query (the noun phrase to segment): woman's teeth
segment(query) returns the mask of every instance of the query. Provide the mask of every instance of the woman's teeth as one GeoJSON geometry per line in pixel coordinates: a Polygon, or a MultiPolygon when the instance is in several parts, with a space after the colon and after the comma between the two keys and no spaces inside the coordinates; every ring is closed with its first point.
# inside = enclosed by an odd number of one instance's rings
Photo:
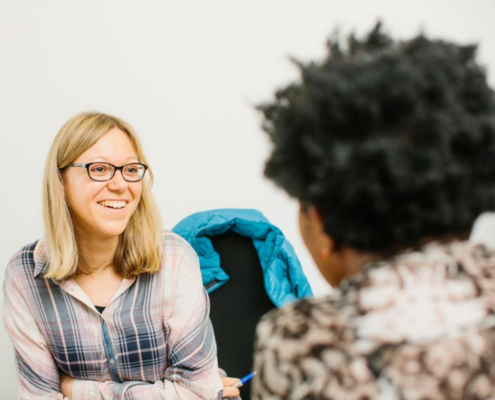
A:
{"type": "Polygon", "coordinates": [[[125,201],[103,201],[97,203],[99,204],[106,207],[118,209],[125,207],[126,203],[125,201]]]}

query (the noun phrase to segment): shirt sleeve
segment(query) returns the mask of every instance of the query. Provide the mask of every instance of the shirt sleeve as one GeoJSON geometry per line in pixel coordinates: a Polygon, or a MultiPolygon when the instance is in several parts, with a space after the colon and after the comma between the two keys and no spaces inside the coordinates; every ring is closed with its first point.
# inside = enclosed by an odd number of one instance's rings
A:
{"type": "Polygon", "coordinates": [[[258,372],[253,381],[251,391],[251,399],[255,400],[268,399],[272,400],[320,398],[349,399],[375,399],[378,395],[376,381],[366,362],[354,349],[355,338],[348,328],[345,320],[341,319],[335,307],[326,304],[325,298],[303,300],[270,312],[263,317],[256,329],[254,370],[258,372]]]}
{"type": "Polygon", "coordinates": [[[290,385],[287,381],[288,378],[280,371],[277,359],[278,350],[277,341],[270,340],[270,336],[274,334],[274,317],[273,313],[267,313],[257,325],[254,347],[254,370],[258,373],[253,379],[251,389],[251,397],[256,400],[264,398],[264,396],[270,396],[270,399],[281,399],[288,398],[290,391],[290,385]]]}
{"type": "Polygon", "coordinates": [[[60,392],[60,381],[58,369],[48,349],[45,341],[32,315],[25,299],[16,281],[14,265],[20,260],[14,257],[7,269],[4,284],[4,324],[14,346],[15,356],[19,382],[19,399],[49,399],[64,400],[63,396],[60,392]]]}
{"type": "Polygon", "coordinates": [[[73,387],[73,400],[101,400],[105,399],[140,400],[184,400],[201,399],[210,400],[222,398],[222,385],[218,370],[215,339],[212,325],[209,318],[209,298],[203,287],[197,256],[187,244],[178,240],[177,246],[183,248],[182,257],[174,263],[174,249],[165,255],[170,257],[165,269],[163,278],[164,325],[168,335],[169,363],[164,379],[153,384],[137,381],[125,382],[121,384],[110,382],[100,382],[76,380],[73,387]]]}

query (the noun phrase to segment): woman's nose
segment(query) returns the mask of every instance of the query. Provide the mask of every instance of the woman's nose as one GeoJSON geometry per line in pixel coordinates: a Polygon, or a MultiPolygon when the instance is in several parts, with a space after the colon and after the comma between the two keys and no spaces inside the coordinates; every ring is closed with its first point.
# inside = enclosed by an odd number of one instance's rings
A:
{"type": "Polygon", "coordinates": [[[109,180],[107,186],[112,190],[122,190],[126,188],[127,188],[127,182],[123,177],[123,171],[121,170],[117,170],[119,171],[115,171],[115,173],[111,180],[109,180]]]}

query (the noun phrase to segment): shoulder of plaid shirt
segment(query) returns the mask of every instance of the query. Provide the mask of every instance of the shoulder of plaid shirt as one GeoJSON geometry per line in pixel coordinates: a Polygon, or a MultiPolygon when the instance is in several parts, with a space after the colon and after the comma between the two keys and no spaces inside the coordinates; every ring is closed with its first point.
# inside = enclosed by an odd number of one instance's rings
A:
{"type": "MultiPolygon", "coordinates": [[[[209,300],[203,288],[197,255],[185,240],[170,232],[164,232],[164,260],[160,271],[145,278],[125,279],[108,306],[105,315],[113,344],[129,351],[115,352],[120,383],[112,380],[102,338],[102,318],[74,280],[59,282],[43,278],[48,259],[43,240],[25,247],[15,254],[8,265],[4,282],[4,323],[14,346],[19,380],[19,399],[65,399],[61,393],[59,375],[61,371],[75,377],[72,400],[208,399],[221,399],[223,392],[217,364],[215,339],[209,317],[209,300]],[[165,342],[166,358],[142,360],[143,354],[139,354],[139,362],[135,363],[136,339],[132,350],[127,347],[125,332],[121,325],[113,326],[111,318],[124,315],[138,337],[148,335],[144,343],[155,342],[156,332],[145,331],[158,322],[165,342]],[[133,298],[138,297],[137,290],[148,291],[145,310],[137,308],[134,300],[127,309],[123,298],[129,297],[129,291],[133,291],[133,298]],[[133,318],[134,312],[147,316],[145,323],[136,324],[133,318]],[[99,365],[98,375],[87,373],[95,367],[83,365],[87,360],[99,365]],[[63,339],[53,345],[53,336],[63,339]],[[155,382],[157,371],[163,376],[155,382]],[[94,357],[88,360],[88,354],[94,357]]],[[[150,348],[146,354],[156,354],[160,349],[150,348]]]]}

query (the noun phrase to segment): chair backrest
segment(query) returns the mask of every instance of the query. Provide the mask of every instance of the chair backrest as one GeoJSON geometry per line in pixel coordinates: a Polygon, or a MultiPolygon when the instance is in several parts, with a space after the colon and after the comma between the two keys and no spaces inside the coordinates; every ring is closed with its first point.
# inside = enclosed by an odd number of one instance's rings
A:
{"type": "MultiPolygon", "coordinates": [[[[252,371],[252,359],[255,330],[257,324],[262,315],[275,307],[265,291],[262,271],[258,256],[251,239],[229,231],[221,235],[212,237],[212,243],[216,251],[220,255],[222,268],[229,276],[230,280],[224,285],[210,293],[210,301],[211,305],[210,316],[215,332],[218,350],[219,366],[227,372],[230,376],[241,377],[246,375],[252,371]]],[[[241,397],[245,400],[249,400],[249,391],[250,385],[241,388],[241,397]]]]}

